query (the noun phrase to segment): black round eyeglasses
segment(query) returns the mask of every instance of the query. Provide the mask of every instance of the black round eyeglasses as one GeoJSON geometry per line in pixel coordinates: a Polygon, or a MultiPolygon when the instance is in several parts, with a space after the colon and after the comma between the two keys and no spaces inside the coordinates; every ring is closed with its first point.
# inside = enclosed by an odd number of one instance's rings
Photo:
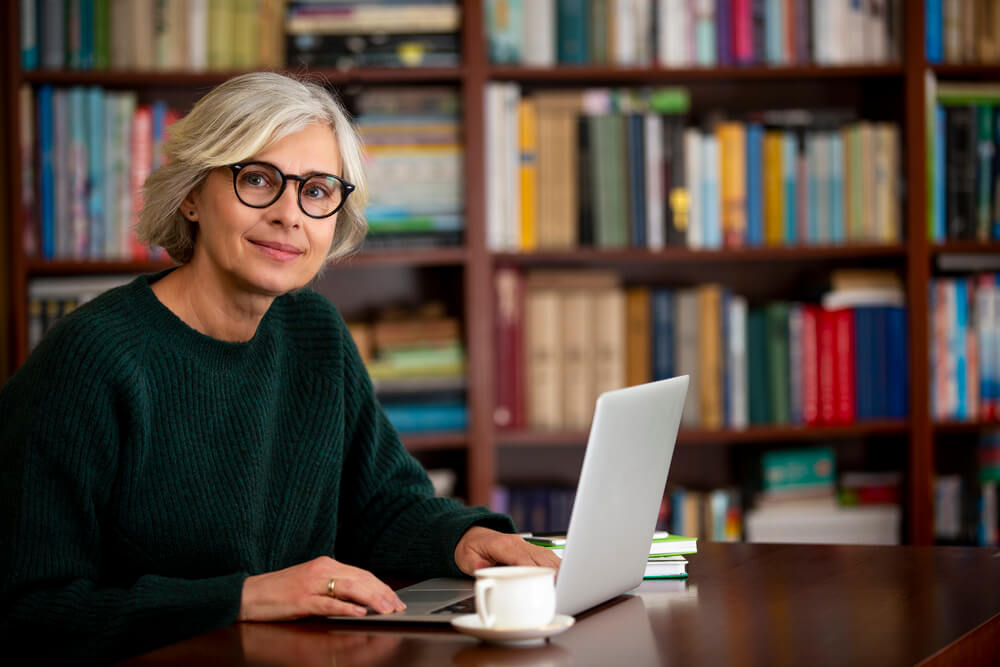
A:
{"type": "Polygon", "coordinates": [[[317,219],[328,218],[341,209],[355,186],[339,177],[331,174],[320,173],[304,176],[285,174],[275,165],[261,161],[251,161],[227,165],[233,174],[233,184],[236,195],[244,205],[255,208],[265,208],[275,203],[282,195],[289,180],[298,181],[297,201],[300,208],[307,216],[317,219]]]}

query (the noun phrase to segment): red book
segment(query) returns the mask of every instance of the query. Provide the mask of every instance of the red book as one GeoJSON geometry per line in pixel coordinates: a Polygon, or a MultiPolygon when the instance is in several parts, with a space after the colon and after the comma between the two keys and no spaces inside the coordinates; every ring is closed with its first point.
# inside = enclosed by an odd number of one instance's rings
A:
{"type": "Polygon", "coordinates": [[[836,420],[836,375],[835,371],[836,357],[836,330],[833,312],[820,309],[818,320],[818,334],[819,402],[820,424],[833,424],[836,420]]]}
{"type": "Polygon", "coordinates": [[[748,65],[753,64],[754,55],[753,50],[753,33],[751,11],[751,0],[731,0],[731,22],[733,37],[733,53],[736,63],[742,65],[748,65]]]}
{"type": "Polygon", "coordinates": [[[803,317],[802,338],[802,364],[803,418],[807,426],[814,426],[820,424],[820,402],[819,395],[820,391],[819,368],[819,319],[822,313],[817,306],[809,305],[802,308],[803,317]]]}
{"type": "Polygon", "coordinates": [[[841,424],[849,424],[854,422],[856,417],[855,357],[854,322],[854,309],[839,309],[831,312],[834,322],[834,330],[835,351],[834,360],[835,422],[841,424]]]}
{"type": "Polygon", "coordinates": [[[504,267],[497,269],[494,275],[496,355],[494,424],[499,428],[510,429],[524,427],[522,377],[522,350],[523,294],[524,287],[522,274],[515,268],[504,267]]]}
{"type": "Polygon", "coordinates": [[[135,232],[135,225],[143,205],[142,187],[153,167],[153,129],[152,108],[146,104],[136,108],[133,118],[130,143],[131,155],[131,183],[133,215],[127,231],[127,245],[122,249],[134,260],[148,260],[148,248],[137,239],[135,232]]]}

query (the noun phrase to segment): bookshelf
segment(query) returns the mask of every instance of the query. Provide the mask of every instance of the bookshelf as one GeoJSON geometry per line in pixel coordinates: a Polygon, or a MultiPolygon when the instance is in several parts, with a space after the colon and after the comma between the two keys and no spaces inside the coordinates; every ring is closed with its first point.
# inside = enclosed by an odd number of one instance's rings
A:
{"type": "MultiPolygon", "coordinates": [[[[925,18],[917,3],[906,3],[900,64],[685,67],[681,68],[589,66],[528,67],[491,64],[487,58],[484,1],[462,0],[461,65],[453,67],[293,70],[335,87],[447,84],[460,90],[465,152],[465,243],[463,247],[361,254],[347,261],[345,268],[331,267],[331,274],[357,267],[374,270],[457,271],[461,276],[460,295],[467,359],[468,431],[460,434],[407,436],[404,443],[414,452],[458,451],[464,454],[466,498],[473,503],[488,503],[498,474],[497,459],[506,448],[578,447],[586,440],[583,432],[502,431],[494,427],[494,271],[498,266],[611,268],[635,283],[653,280],[686,284],[718,275],[733,283],[764,277],[755,290],[783,297],[801,276],[827,273],[841,266],[892,268],[905,278],[909,355],[909,416],[903,420],[881,420],[846,426],[802,427],[753,427],[742,430],[684,430],[678,443],[685,449],[762,446],[771,443],[861,441],[874,448],[884,441],[905,441],[904,537],[911,544],[933,543],[933,488],[936,435],[943,433],[975,434],[982,423],[934,423],[929,406],[928,311],[926,292],[936,256],[946,253],[997,253],[1000,243],[950,242],[932,245],[926,237],[925,126],[926,73],[930,71],[943,80],[1000,81],[1000,65],[928,64],[925,55],[925,18]],[[670,248],[658,251],[579,248],[570,251],[496,252],[489,250],[486,225],[487,210],[486,131],[484,92],[491,82],[515,82],[527,90],[570,89],[596,85],[617,86],[680,85],[692,88],[705,107],[752,109],[761,97],[776,107],[803,104],[820,108],[837,100],[899,124],[903,148],[901,167],[906,185],[902,243],[705,250],[670,248]]],[[[3,98],[9,111],[3,122],[5,164],[19,165],[17,89],[22,85],[94,85],[143,91],[164,91],[189,101],[236,72],[20,70],[18,3],[6,3],[7,47],[4,55],[3,98]]],[[[8,275],[4,293],[9,311],[9,371],[17,368],[27,356],[27,282],[35,277],[147,272],[168,266],[161,262],[105,262],[45,261],[27,257],[20,251],[23,229],[17,194],[21,187],[21,174],[12,168],[5,197],[8,275]]]]}

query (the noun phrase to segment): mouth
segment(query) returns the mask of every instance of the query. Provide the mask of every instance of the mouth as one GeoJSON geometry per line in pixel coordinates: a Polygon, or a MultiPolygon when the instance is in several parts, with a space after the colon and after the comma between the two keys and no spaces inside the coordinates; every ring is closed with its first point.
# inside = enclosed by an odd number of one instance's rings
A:
{"type": "Polygon", "coordinates": [[[273,259],[281,261],[288,261],[296,258],[303,254],[302,250],[294,246],[272,241],[264,241],[249,239],[249,242],[264,254],[273,259]]]}

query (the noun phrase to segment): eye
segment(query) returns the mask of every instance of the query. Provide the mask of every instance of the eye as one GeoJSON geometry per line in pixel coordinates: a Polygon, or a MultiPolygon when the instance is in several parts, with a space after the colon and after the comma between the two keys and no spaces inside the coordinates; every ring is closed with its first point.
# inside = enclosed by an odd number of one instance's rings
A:
{"type": "Polygon", "coordinates": [[[333,194],[330,187],[319,182],[314,181],[310,181],[303,187],[303,196],[313,199],[321,199],[330,198],[333,194]]]}

